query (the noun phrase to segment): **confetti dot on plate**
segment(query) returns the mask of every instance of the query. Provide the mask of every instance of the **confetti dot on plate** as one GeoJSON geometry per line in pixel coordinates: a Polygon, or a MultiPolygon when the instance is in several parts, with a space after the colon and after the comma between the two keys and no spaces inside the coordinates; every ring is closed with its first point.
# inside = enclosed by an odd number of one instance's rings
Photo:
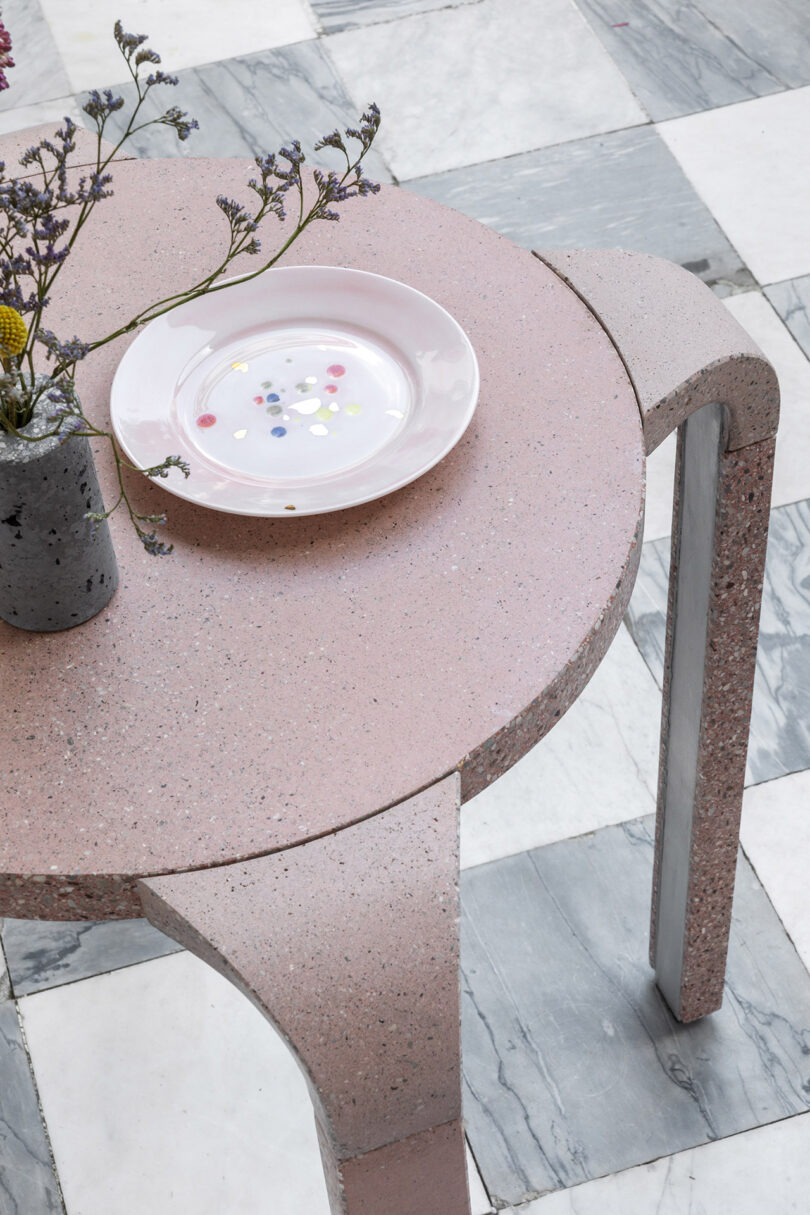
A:
{"type": "Polygon", "coordinates": [[[400,410],[396,409],[390,409],[386,411],[386,414],[395,418],[400,419],[404,417],[404,413],[400,410]]]}
{"type": "Polygon", "coordinates": [[[333,395],[337,393],[338,389],[337,385],[332,384],[328,384],[324,386],[324,391],[328,394],[333,395]]]}
{"type": "Polygon", "coordinates": [[[317,377],[313,376],[305,377],[305,383],[311,386],[318,382],[317,377]]]}
{"type": "Polygon", "coordinates": [[[273,382],[268,380],[269,381],[263,381],[261,386],[263,387],[261,388],[267,389],[271,388],[273,382]]]}
{"type": "Polygon", "coordinates": [[[290,415],[284,414],[283,413],[282,420],[285,421],[290,421],[290,415]]]}
{"type": "Polygon", "coordinates": [[[261,396],[255,396],[253,399],[255,403],[259,404],[263,404],[265,399],[261,396]]]}
{"type": "Polygon", "coordinates": [[[338,378],[345,374],[345,368],[339,364],[333,364],[327,368],[327,372],[331,377],[338,378]]]}
{"type": "Polygon", "coordinates": [[[298,392],[303,394],[310,392],[311,386],[308,382],[304,380],[297,383],[295,387],[298,392]]]}
{"type": "MultiPolygon", "coordinates": [[[[292,358],[287,357],[285,360],[286,363],[290,363],[293,361],[292,358]]],[[[291,507],[286,509],[295,509],[291,507]]]]}
{"type": "Polygon", "coordinates": [[[329,432],[326,426],[320,424],[316,424],[309,427],[312,434],[320,437],[328,435],[329,432]]]}
{"type": "Polygon", "coordinates": [[[243,372],[243,373],[248,371],[248,364],[244,362],[235,362],[231,364],[233,370],[243,372]]]}
{"type": "Polygon", "coordinates": [[[317,411],[315,415],[319,420],[323,421],[327,421],[331,419],[332,413],[330,409],[325,406],[317,411]]]}
{"type": "Polygon", "coordinates": [[[340,407],[336,402],[331,402],[328,409],[332,412],[338,412],[340,407]]]}
{"type": "Polygon", "coordinates": [[[307,400],[302,401],[291,407],[300,414],[315,414],[321,407],[321,400],[318,398],[311,398],[307,400]]]}
{"type": "Polygon", "coordinates": [[[274,393],[269,393],[266,398],[267,402],[270,403],[278,402],[280,398],[278,394],[274,393]]]}
{"type": "Polygon", "coordinates": [[[233,437],[239,440],[244,439],[247,435],[247,429],[240,429],[233,433],[233,437]]]}
{"type": "Polygon", "coordinates": [[[209,413],[204,413],[197,418],[197,425],[200,427],[207,428],[215,424],[216,420],[216,415],[209,413]]]}
{"type": "Polygon", "coordinates": [[[270,415],[276,416],[282,413],[282,407],[279,405],[272,405],[267,408],[266,412],[270,415]]]}
{"type": "Polygon", "coordinates": [[[272,436],[280,438],[286,435],[287,431],[285,427],[281,426],[274,426],[270,432],[272,436]]]}
{"type": "Polygon", "coordinates": [[[289,511],[293,511],[297,508],[293,505],[286,505],[284,509],[289,511]]]}
{"type": "Polygon", "coordinates": [[[361,413],[361,408],[360,404],[356,403],[351,403],[346,406],[345,412],[351,416],[355,416],[361,413]]]}

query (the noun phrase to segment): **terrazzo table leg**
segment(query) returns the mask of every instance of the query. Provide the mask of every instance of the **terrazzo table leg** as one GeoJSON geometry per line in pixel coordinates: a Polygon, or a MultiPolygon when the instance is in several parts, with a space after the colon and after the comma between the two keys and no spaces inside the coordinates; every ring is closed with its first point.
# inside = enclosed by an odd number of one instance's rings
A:
{"type": "Polygon", "coordinates": [[[311,1090],[332,1215],[469,1215],[464,1136],[461,1120],[458,923],[458,778],[455,774],[394,808],[334,834],[245,863],[142,881],[140,888],[145,913],[152,922],[229,978],[277,1027],[296,1054],[311,1090]]]}
{"type": "Polygon", "coordinates": [[[611,337],[628,370],[637,394],[648,454],[675,428],[679,428],[663,701],[650,956],[659,986],[678,1019],[691,1022],[721,1006],[730,923],[764,569],[779,392],[774,370],[742,328],[704,285],[679,267],[645,255],[603,250],[549,253],[540,255],[585,301],[611,337]]]}

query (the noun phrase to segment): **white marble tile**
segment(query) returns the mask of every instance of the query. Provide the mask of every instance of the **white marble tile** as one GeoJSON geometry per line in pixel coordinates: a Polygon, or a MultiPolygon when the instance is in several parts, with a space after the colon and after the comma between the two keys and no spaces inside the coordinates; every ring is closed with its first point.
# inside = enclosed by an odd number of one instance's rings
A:
{"type": "Polygon", "coordinates": [[[12,38],[13,47],[12,54],[15,66],[7,71],[9,88],[0,94],[0,111],[25,107],[68,94],[71,90],[65,67],[47,23],[42,13],[39,0],[4,0],[2,7],[3,21],[12,38]]]}
{"type": "Polygon", "coordinates": [[[775,368],[779,379],[781,394],[781,408],[774,471],[773,505],[782,505],[810,497],[810,363],[766,298],[759,291],[727,297],[723,302],[754,339],[775,368]]]}
{"type": "Polygon", "coordinates": [[[304,1080],[283,1043],[256,1009],[224,979],[189,954],[181,953],[21,999],[20,1005],[44,1113],[69,1215],[187,1215],[221,1215],[226,1211],[244,1215],[297,1215],[329,1212],[311,1108],[304,1080]]]}
{"type": "Polygon", "coordinates": [[[330,36],[325,43],[359,105],[373,98],[383,111],[380,144],[396,177],[403,180],[646,122],[646,117],[619,72],[571,0],[545,0],[542,5],[528,4],[523,0],[484,0],[480,3],[449,8],[330,36]]]}
{"type": "Polygon", "coordinates": [[[739,1215],[805,1215],[810,1187],[810,1114],[804,1114],[683,1152],[563,1191],[550,1194],[504,1214],[509,1215],[588,1215],[723,1215],[727,1212],[739,1215]]]}
{"type": "Polygon", "coordinates": [[[78,126],[83,126],[83,118],[79,104],[72,96],[68,96],[8,110],[0,111],[0,135],[28,128],[43,123],[54,123],[54,129],[62,124],[63,118],[69,115],[78,126]]]}
{"type": "Polygon", "coordinates": [[[314,24],[305,0],[277,0],[259,5],[253,0],[230,0],[226,9],[214,0],[135,0],[41,0],[43,10],[66,66],[72,89],[76,92],[122,82],[130,76],[112,35],[115,20],[120,18],[127,33],[149,33],[149,46],[162,56],[162,68],[170,72],[315,37],[314,24]]]}
{"type": "MultiPolygon", "coordinates": [[[[467,1151],[467,1167],[470,1192],[470,1199],[471,1215],[489,1215],[492,1210],[492,1206],[482,1181],[473,1157],[468,1146],[467,1151]]],[[[325,1211],[324,1215],[329,1215],[325,1211]]]]}
{"type": "Polygon", "coordinates": [[[803,961],[810,969],[810,903],[808,899],[808,858],[810,854],[810,771],[802,771],[747,789],[744,800],[741,839],[745,850],[803,961]]]}
{"type": "Polygon", "coordinates": [[[644,542],[671,535],[672,525],[672,507],[677,441],[677,435],[674,431],[647,457],[646,472],[646,502],[644,536],[644,542]]]}
{"type": "Polygon", "coordinates": [[[605,659],[578,700],[550,733],[506,774],[463,807],[461,819],[461,864],[464,869],[651,812],[655,807],[661,696],[644,661],[623,624],[605,659]]]}
{"type": "MultiPolygon", "coordinates": [[[[20,1005],[37,1083],[69,1215],[128,1215],[146,1210],[152,1215],[220,1215],[226,1211],[245,1215],[330,1215],[308,1090],[288,1048],[256,1009],[222,977],[186,952],[23,998],[20,1005]]],[[[473,1215],[487,1215],[492,1208],[469,1149],[467,1159],[473,1215]]]]}
{"type": "Polygon", "coordinates": [[[732,243],[760,283],[767,284],[810,273],[810,242],[807,228],[808,200],[810,196],[810,159],[807,155],[807,131],[810,126],[810,85],[666,122],[657,128],[732,243]]]}

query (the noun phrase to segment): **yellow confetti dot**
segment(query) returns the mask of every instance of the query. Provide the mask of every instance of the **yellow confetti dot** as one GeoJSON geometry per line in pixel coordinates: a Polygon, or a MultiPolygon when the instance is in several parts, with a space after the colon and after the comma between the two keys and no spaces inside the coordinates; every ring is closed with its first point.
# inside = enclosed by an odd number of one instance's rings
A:
{"type": "Polygon", "coordinates": [[[248,371],[248,364],[244,362],[235,362],[231,364],[233,370],[238,371],[245,373],[248,371]]]}
{"type": "Polygon", "coordinates": [[[0,354],[15,355],[21,353],[25,346],[28,334],[26,326],[20,314],[14,309],[8,306],[0,306],[0,354]]]}
{"type": "Polygon", "coordinates": [[[353,417],[361,413],[361,406],[357,403],[351,403],[346,406],[345,412],[353,417]]]}
{"type": "Polygon", "coordinates": [[[316,412],[315,417],[322,421],[327,421],[331,419],[332,413],[330,409],[326,407],[322,407],[316,412]]]}
{"type": "Polygon", "coordinates": [[[247,429],[240,429],[233,433],[233,437],[236,439],[244,439],[247,435],[247,429]]]}

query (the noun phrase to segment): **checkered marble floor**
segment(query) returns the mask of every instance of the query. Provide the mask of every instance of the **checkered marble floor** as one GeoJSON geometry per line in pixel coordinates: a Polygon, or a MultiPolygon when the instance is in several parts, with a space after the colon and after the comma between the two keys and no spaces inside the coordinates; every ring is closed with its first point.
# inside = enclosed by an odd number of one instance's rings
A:
{"type": "MultiPolygon", "coordinates": [[[[674,1025],[650,981],[645,943],[673,455],[669,442],[650,459],[648,517],[641,571],[626,623],[584,695],[545,741],[462,813],[463,1017],[465,1104],[474,1213],[506,1208],[530,1215],[695,1215],[805,1212],[810,1185],[810,907],[806,877],[810,840],[810,237],[810,28],[805,0],[277,0],[122,0],[6,0],[2,7],[17,64],[0,99],[0,132],[81,113],[82,90],[121,83],[111,25],[147,33],[181,83],[175,99],[200,120],[201,130],[182,146],[160,129],[138,144],[139,155],[240,155],[272,150],[288,137],[313,138],[377,100],[384,117],[374,173],[475,216],[528,248],[617,246],[665,255],[705,279],[770,357],[780,374],[783,402],[729,976],[723,1011],[692,1027],[674,1025]]],[[[326,1215],[327,1205],[306,1089],[288,1051],[254,1009],[214,973],[144,923],[63,925],[5,921],[0,959],[0,1212],[4,1215],[301,1215],[326,1215]]]]}

